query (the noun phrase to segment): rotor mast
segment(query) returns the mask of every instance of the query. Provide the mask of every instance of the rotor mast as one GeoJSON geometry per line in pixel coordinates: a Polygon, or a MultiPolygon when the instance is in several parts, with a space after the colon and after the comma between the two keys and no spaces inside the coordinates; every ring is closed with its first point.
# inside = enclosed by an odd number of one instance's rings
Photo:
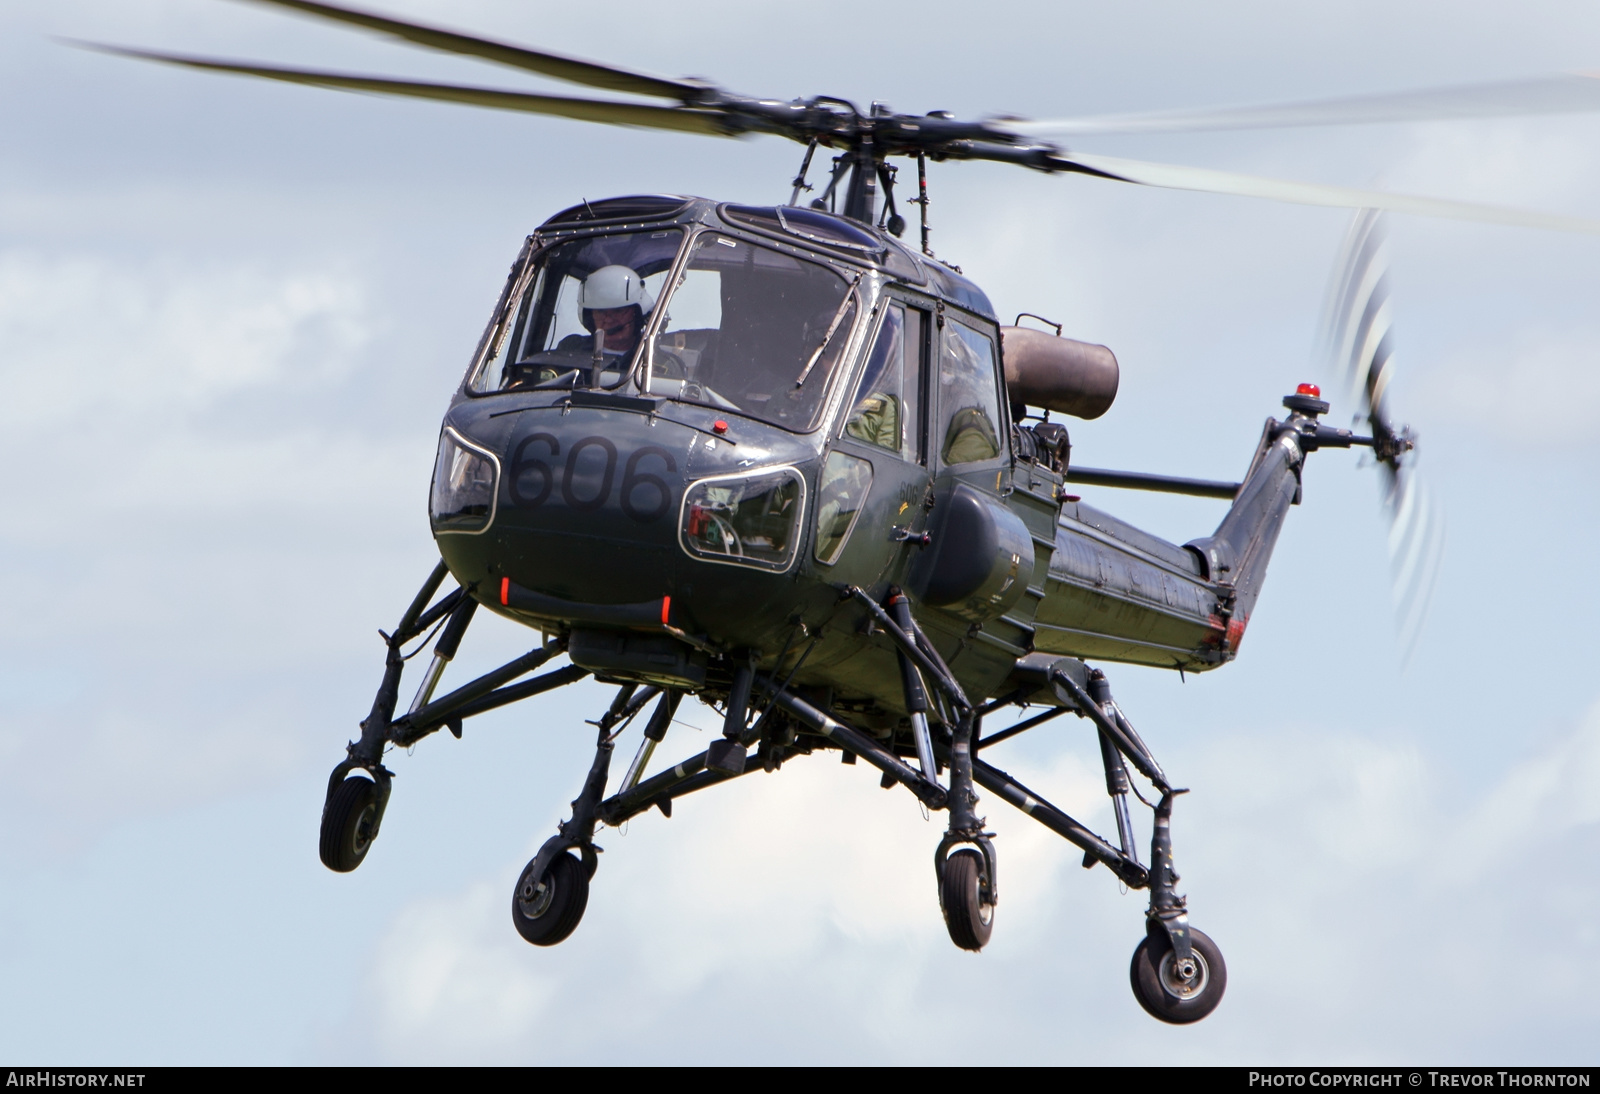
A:
{"type": "Polygon", "coordinates": [[[860,144],[850,150],[852,160],[843,211],[844,216],[869,225],[875,223],[877,214],[877,180],[882,158],[874,156],[871,137],[867,134],[860,144]]]}
{"type": "Polygon", "coordinates": [[[877,184],[885,158],[874,140],[876,118],[892,116],[886,104],[874,101],[868,117],[857,116],[854,137],[849,152],[851,159],[850,176],[847,184],[843,215],[869,225],[876,223],[878,189],[877,184]]]}

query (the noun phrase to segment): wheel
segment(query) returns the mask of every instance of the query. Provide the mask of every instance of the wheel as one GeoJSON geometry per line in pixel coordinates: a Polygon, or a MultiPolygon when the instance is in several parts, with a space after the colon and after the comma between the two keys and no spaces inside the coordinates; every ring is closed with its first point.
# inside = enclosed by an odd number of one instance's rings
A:
{"type": "Polygon", "coordinates": [[[1173,1024],[1185,1024],[1198,1021],[1209,1015],[1221,1001],[1226,988],[1227,972],[1221,952],[1213,941],[1201,931],[1190,929],[1191,946],[1195,964],[1193,975],[1186,981],[1181,978],[1175,964],[1170,941],[1164,930],[1158,929],[1140,942],[1133,955],[1130,970],[1130,978],[1134,994],[1142,1007],[1155,1018],[1173,1024]]]}
{"type": "Polygon", "coordinates": [[[533,861],[524,870],[513,893],[512,914],[515,927],[524,940],[535,945],[548,946],[557,944],[569,937],[579,924],[586,907],[589,889],[589,878],[580,861],[569,853],[563,852],[553,858],[543,875],[542,886],[536,884],[530,873],[533,861]]]}
{"type": "Polygon", "coordinates": [[[362,863],[375,836],[378,817],[378,789],[372,780],[352,776],[342,782],[326,803],[321,823],[319,851],[322,864],[337,872],[352,872],[362,863]]]}
{"type": "Polygon", "coordinates": [[[959,948],[978,952],[989,940],[993,929],[994,907],[990,900],[984,860],[981,851],[969,848],[957,851],[945,860],[941,877],[940,894],[941,905],[951,939],[959,948]]]}

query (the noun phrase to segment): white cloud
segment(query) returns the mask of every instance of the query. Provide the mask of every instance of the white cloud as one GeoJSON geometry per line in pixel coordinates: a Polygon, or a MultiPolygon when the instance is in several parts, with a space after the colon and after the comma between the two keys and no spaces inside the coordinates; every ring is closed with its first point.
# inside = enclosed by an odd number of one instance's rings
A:
{"type": "Polygon", "coordinates": [[[492,936],[492,927],[507,928],[508,883],[502,886],[484,881],[454,899],[425,901],[404,910],[379,948],[379,970],[374,988],[382,1006],[377,1032],[389,1053],[397,1058],[424,1059],[438,1052],[499,1055],[527,1039],[559,995],[559,980],[518,965],[501,929],[498,945],[492,936]]]}
{"type": "Polygon", "coordinates": [[[1475,807],[1453,835],[1446,856],[1436,869],[1443,878],[1466,884],[1484,881],[1508,859],[1524,854],[1530,846],[1546,848],[1564,833],[1595,827],[1600,821],[1600,704],[1593,708],[1579,730],[1512,768],[1501,782],[1475,807]]]}
{"type": "Polygon", "coordinates": [[[36,422],[53,407],[92,407],[141,416],[140,425],[161,424],[211,408],[226,397],[251,388],[288,385],[298,388],[325,383],[352,370],[355,354],[371,338],[361,287],[347,276],[301,271],[267,273],[246,268],[182,269],[146,262],[130,267],[101,256],[45,257],[16,250],[0,253],[0,345],[4,345],[5,423],[9,428],[36,422]]]}
{"type": "Polygon", "coordinates": [[[1504,340],[1461,348],[1456,358],[1435,363],[1421,380],[1420,390],[1435,392],[1443,408],[1501,440],[1547,448],[1567,448],[1592,443],[1597,436],[1595,423],[1600,412],[1600,366],[1595,349],[1600,331],[1580,329],[1551,330],[1535,324],[1504,340]]]}
{"type": "MultiPolygon", "coordinates": [[[[304,661],[293,678],[271,679],[269,667],[319,599],[313,588],[328,560],[300,555],[285,545],[306,536],[308,511],[326,526],[389,511],[402,497],[414,512],[429,453],[426,441],[399,452],[389,441],[303,421],[303,408],[358,370],[374,329],[361,280],[339,270],[187,267],[155,260],[126,263],[104,254],[46,255],[0,249],[0,460],[10,471],[0,482],[5,593],[13,624],[0,633],[4,812],[21,837],[12,846],[74,847],[116,818],[161,811],[278,779],[298,758],[298,737],[282,733],[303,703],[304,661]],[[303,521],[287,528],[285,512],[303,521]]],[[[370,625],[300,638],[334,655],[371,654],[370,625]]]]}
{"type": "Polygon", "coordinates": [[[280,506],[319,512],[328,520],[370,503],[376,483],[385,499],[416,480],[395,476],[393,468],[425,460],[427,445],[369,437],[348,422],[325,426],[317,409],[363,366],[374,328],[362,282],[351,274],[325,270],[208,269],[149,263],[131,268],[104,257],[47,258],[13,250],[0,255],[0,458],[17,471],[4,485],[12,536],[83,538],[88,510],[137,520],[206,520],[280,506]],[[77,506],[63,513],[68,495],[77,506]]]}
{"type": "Polygon", "coordinates": [[[1398,190],[1584,215],[1587,205],[1592,216],[1592,180],[1600,156],[1591,140],[1574,139],[1575,134],[1595,132],[1593,121],[1580,117],[1434,123],[1409,127],[1406,152],[1385,175],[1385,185],[1398,190]]]}

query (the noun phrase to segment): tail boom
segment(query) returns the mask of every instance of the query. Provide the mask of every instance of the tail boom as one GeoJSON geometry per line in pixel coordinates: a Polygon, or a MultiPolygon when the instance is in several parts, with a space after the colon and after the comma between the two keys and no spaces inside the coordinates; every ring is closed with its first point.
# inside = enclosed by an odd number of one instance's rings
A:
{"type": "Polygon", "coordinates": [[[1078,501],[1067,501],[1061,512],[1044,600],[1036,618],[1035,648],[1048,653],[1202,672],[1233,660],[1264,582],[1267,568],[1289,508],[1299,500],[1305,454],[1317,448],[1372,444],[1372,440],[1319,424],[1317,417],[1328,405],[1301,392],[1284,400],[1291,412],[1286,420],[1268,419],[1249,469],[1226,515],[1212,535],[1177,547],[1078,501]]]}

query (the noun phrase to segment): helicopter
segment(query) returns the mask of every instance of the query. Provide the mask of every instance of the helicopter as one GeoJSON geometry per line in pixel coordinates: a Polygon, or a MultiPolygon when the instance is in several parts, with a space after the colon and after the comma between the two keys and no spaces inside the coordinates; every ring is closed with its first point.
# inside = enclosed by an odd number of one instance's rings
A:
{"type": "Polygon", "coordinates": [[[660,193],[582,202],[550,217],[524,241],[441,428],[427,506],[440,560],[389,634],[383,678],[367,718],[328,780],[318,852],[332,871],[356,870],[377,838],[393,789],[383,753],[446,729],[459,739],[464,720],[591,677],[618,689],[597,719],[595,756],[568,818],[524,868],[511,895],[514,928],[533,945],[557,945],[579,926],[598,861],[597,833],[699,790],[819,752],[870,765],[949,822],[933,854],[937,898],[954,944],[980,951],[992,935],[999,893],[997,849],[977,808],[979,788],[1020,809],[1150,900],[1129,973],[1135,997],[1154,1018],[1178,1024],[1202,1020],[1222,1001],[1228,975],[1220,948],[1189,922],[1171,851],[1175,787],[1114,698],[1099,661],[1203,673],[1235,659],[1288,510],[1301,500],[1305,459],[1320,448],[1365,447],[1397,477],[1414,441],[1389,425],[1369,384],[1370,436],[1330,427],[1319,388],[1302,384],[1265,425],[1242,480],[1226,483],[1073,466],[1068,432],[1050,413],[1093,419],[1112,408],[1120,374],[1112,351],[1000,318],[983,290],[930,249],[926,161],[981,160],[1120,181],[1592,231],[1595,225],[1559,217],[1086,156],[1033,140],[1038,124],[898,113],[821,96],[793,103],[736,96],[701,80],[669,80],[305,0],[263,2],[591,86],[666,99],[675,105],[606,102],[239,64],[134,49],[116,52],[214,71],[715,136],[782,135],[806,146],[787,204],[759,205],[660,193]],[[982,757],[985,749],[1070,712],[1094,727],[1117,836],[1101,837],[982,757]],[[1228,512],[1210,536],[1174,545],[1081,502],[1073,482],[1227,499],[1228,512]],[[443,677],[480,607],[541,634],[527,654],[440,695],[443,677]],[[691,697],[721,712],[723,734],[701,753],[650,773],[681,702],[691,697]],[[922,246],[906,246],[892,158],[915,160],[922,246]],[[838,151],[819,196],[801,205],[817,148],[838,151]],[[641,738],[620,782],[611,783],[612,756],[623,733],[638,724],[641,738]],[[1134,837],[1130,793],[1150,807],[1153,833],[1143,854],[1134,837]],[[413,698],[402,712],[400,685],[407,662],[431,653],[413,698]],[[1011,707],[1044,709],[990,733],[983,722],[1011,707]]]}

